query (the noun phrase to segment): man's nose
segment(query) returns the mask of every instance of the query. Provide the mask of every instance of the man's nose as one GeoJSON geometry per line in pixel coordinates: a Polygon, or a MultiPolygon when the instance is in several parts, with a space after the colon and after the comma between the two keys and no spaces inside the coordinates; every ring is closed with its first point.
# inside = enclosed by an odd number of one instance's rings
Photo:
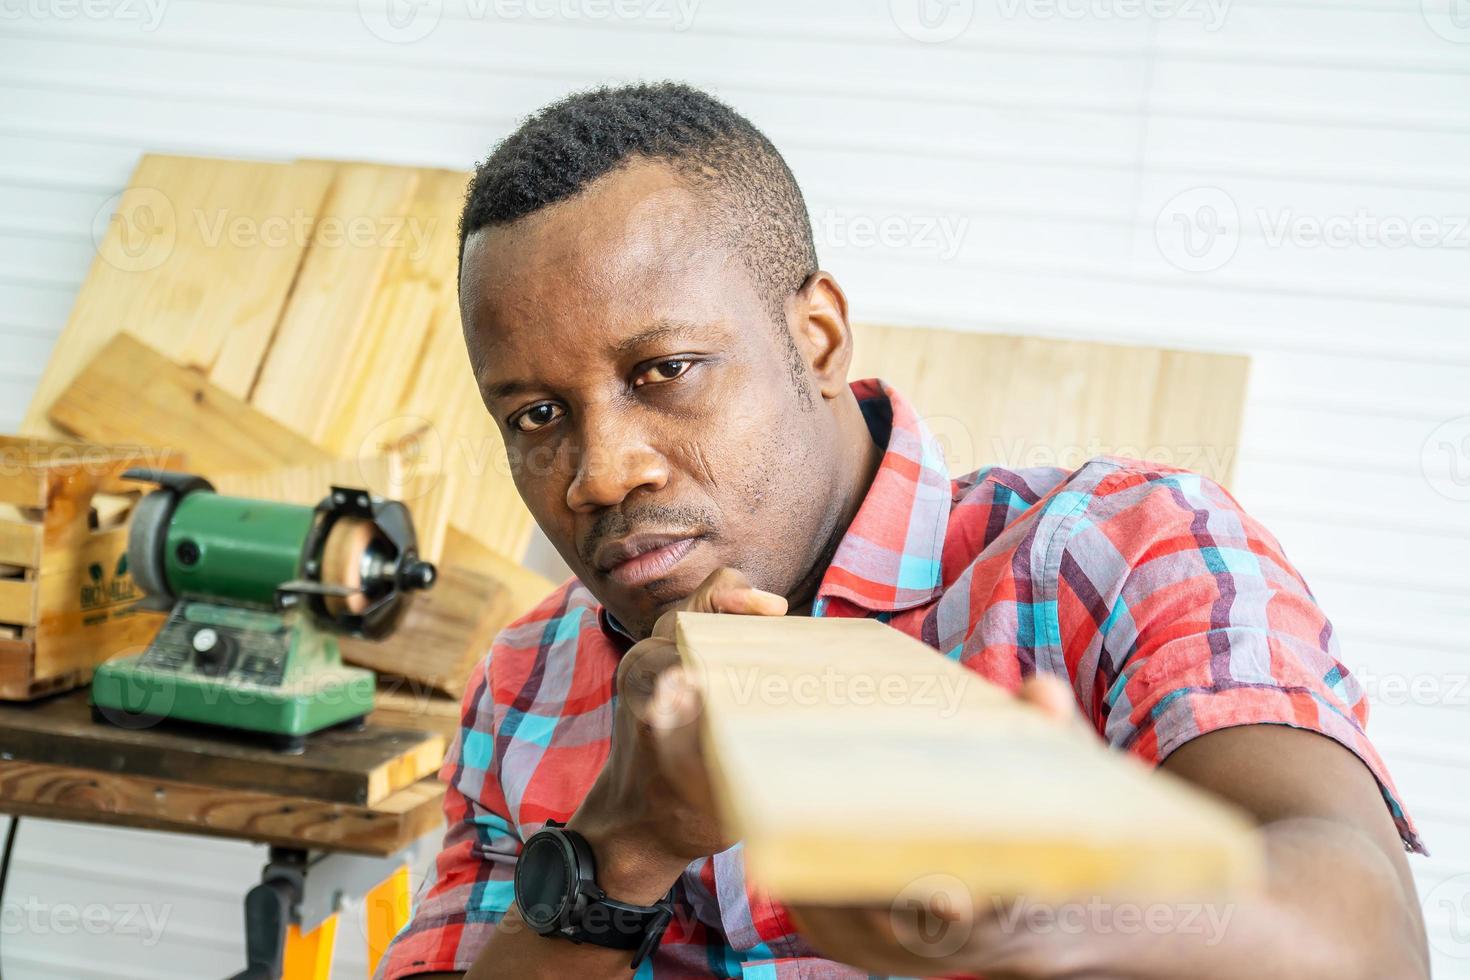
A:
{"type": "Polygon", "coordinates": [[[660,490],[667,484],[669,474],[667,458],[651,446],[645,434],[626,425],[611,421],[599,423],[595,420],[586,426],[582,455],[567,491],[566,501],[571,510],[581,512],[619,505],[634,489],[660,490]]]}

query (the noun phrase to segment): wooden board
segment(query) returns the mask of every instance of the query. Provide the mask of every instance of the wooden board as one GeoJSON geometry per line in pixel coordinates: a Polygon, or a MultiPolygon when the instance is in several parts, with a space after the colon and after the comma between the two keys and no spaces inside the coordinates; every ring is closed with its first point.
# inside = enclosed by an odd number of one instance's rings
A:
{"type": "MultiPolygon", "coordinates": [[[[495,551],[517,561],[524,556],[534,523],[512,480],[498,427],[483,404],[467,357],[457,302],[445,302],[437,312],[430,343],[399,409],[401,436],[410,437],[422,456],[458,480],[449,521],[495,551]]],[[[385,430],[382,437],[393,435],[385,430]]]]}
{"type": "Polygon", "coordinates": [[[0,741],[14,759],[103,770],[113,773],[173,780],[370,806],[436,772],[447,746],[442,736],[421,731],[370,726],[359,732],[333,730],[310,736],[305,752],[295,756],[276,752],[248,736],[191,725],[164,724],[136,730],[93,721],[85,690],[36,702],[0,705],[0,741]]]}
{"type": "Polygon", "coordinates": [[[371,807],[216,786],[106,772],[102,770],[14,760],[0,760],[0,812],[42,818],[216,836],[290,847],[331,850],[384,856],[393,855],[442,823],[444,784],[428,777],[389,796],[371,807]]]}
{"type": "Polygon", "coordinates": [[[369,716],[369,724],[439,733],[449,745],[458,734],[461,722],[461,703],[459,699],[445,695],[427,686],[402,678],[382,677],[376,694],[374,711],[369,716]]]}
{"type": "Polygon", "coordinates": [[[457,215],[462,207],[470,175],[464,172],[426,169],[417,171],[417,189],[403,216],[403,229],[367,315],[369,320],[360,343],[343,351],[338,370],[351,380],[322,411],[315,437],[327,448],[343,454],[358,454],[371,433],[385,422],[387,413],[394,411],[429,343],[433,317],[442,302],[456,302],[457,215]]]}
{"type": "Polygon", "coordinates": [[[456,697],[462,695],[474,667],[488,651],[496,633],[548,595],[553,583],[490,551],[462,531],[450,527],[434,587],[415,596],[397,629],[383,641],[342,638],[343,659],[383,674],[406,678],[456,697]]]}
{"type": "Polygon", "coordinates": [[[324,408],[335,403],[345,385],[357,383],[340,370],[344,356],[364,342],[369,313],[386,271],[401,242],[402,223],[417,186],[418,175],[413,169],[359,164],[339,165],[296,281],[249,399],[258,410],[311,439],[319,436],[326,423],[324,408]]]}
{"type": "Polygon", "coordinates": [[[143,157],[109,222],[92,265],[23,420],[21,432],[34,435],[60,436],[46,418],[53,401],[114,334],[127,330],[185,364],[206,370],[223,365],[213,382],[239,397],[246,393],[283,308],[332,173],[318,164],[285,164],[149,155],[143,157]]]}
{"type": "Polygon", "coordinates": [[[197,473],[275,468],[288,464],[316,463],[331,460],[330,454],[211,383],[200,373],[179,365],[136,338],[124,333],[114,336],[57,397],[48,416],[54,424],[74,435],[97,442],[157,446],[184,452],[197,473]]]}
{"type": "Polygon", "coordinates": [[[853,378],[882,377],[915,405],[944,448],[952,477],[985,465],[1077,467],[1096,455],[1121,454],[1194,470],[1228,486],[1238,449],[1249,362],[1247,357],[1086,342],[930,329],[856,325],[853,378]]]}
{"type": "Polygon", "coordinates": [[[676,620],[678,649],[704,693],[703,736],[723,820],[744,843],[752,881],[784,901],[826,904],[889,902],[929,874],[953,875],[978,899],[997,896],[1063,901],[1084,896],[1209,896],[1257,884],[1263,867],[1260,837],[1244,816],[1172,776],[1110,751],[1090,731],[1050,721],[957,663],[877,620],[679,614],[676,620]]]}

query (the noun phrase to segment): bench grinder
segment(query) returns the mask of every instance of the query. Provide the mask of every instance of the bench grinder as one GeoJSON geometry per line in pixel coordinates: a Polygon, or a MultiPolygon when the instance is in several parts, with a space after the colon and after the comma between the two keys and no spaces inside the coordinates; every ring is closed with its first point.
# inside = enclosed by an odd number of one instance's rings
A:
{"type": "Polygon", "coordinates": [[[147,596],[142,606],[169,611],[164,625],[145,652],[109,661],[97,667],[92,687],[93,716],[120,725],[137,728],[167,718],[263,733],[287,751],[301,751],[306,735],[333,726],[358,722],[373,708],[375,677],[370,670],[343,665],[335,632],[378,639],[393,630],[413,591],[432,586],[436,568],[418,557],[416,536],[407,507],[360,490],[336,486],[316,507],[219,495],[201,476],[135,468],[123,477],[159,486],[139,500],[130,524],[127,560],[134,581],[147,596]]]}

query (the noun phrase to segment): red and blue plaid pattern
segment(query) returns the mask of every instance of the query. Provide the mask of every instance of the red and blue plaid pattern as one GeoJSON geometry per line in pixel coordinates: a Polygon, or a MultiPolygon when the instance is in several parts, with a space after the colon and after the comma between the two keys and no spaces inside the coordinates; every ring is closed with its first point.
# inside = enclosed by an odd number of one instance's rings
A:
{"type": "MultiPolygon", "coordinates": [[[[1283,724],[1323,733],[1355,753],[1374,773],[1406,845],[1422,849],[1384,765],[1364,734],[1368,706],[1363,691],[1339,660],[1332,626],[1275,539],[1220,486],[1192,472],[1119,457],[1098,457],[1078,469],[990,467],[951,481],[937,443],[902,397],[878,380],[852,385],[868,416],[891,422],[882,466],[821,584],[812,615],[877,617],[1011,690],[1037,671],[1066,678],[1084,715],[1106,742],[1156,765],[1191,737],[1242,724],[1283,724]]],[[[420,972],[467,970],[513,899],[513,868],[521,843],[550,819],[565,820],[577,808],[608,756],[615,670],[627,639],[612,630],[592,594],[573,579],[499,636],[473,679],[464,702],[461,731],[443,767],[448,829],[434,882],[384,960],[378,976],[391,980],[420,972]]],[[[802,942],[781,906],[747,885],[739,846],[690,865],[676,889],[680,915],[638,977],[859,977],[849,968],[819,958],[802,942]]]]}

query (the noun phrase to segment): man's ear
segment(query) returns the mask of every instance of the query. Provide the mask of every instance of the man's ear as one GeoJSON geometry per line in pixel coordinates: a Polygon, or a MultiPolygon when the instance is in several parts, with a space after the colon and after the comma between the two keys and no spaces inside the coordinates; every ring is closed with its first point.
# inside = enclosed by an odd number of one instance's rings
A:
{"type": "Polygon", "coordinates": [[[793,295],[788,311],[793,336],[823,398],[832,399],[848,390],[848,376],[853,350],[853,341],[848,319],[846,297],[837,281],[827,272],[819,271],[812,274],[793,295]]]}

